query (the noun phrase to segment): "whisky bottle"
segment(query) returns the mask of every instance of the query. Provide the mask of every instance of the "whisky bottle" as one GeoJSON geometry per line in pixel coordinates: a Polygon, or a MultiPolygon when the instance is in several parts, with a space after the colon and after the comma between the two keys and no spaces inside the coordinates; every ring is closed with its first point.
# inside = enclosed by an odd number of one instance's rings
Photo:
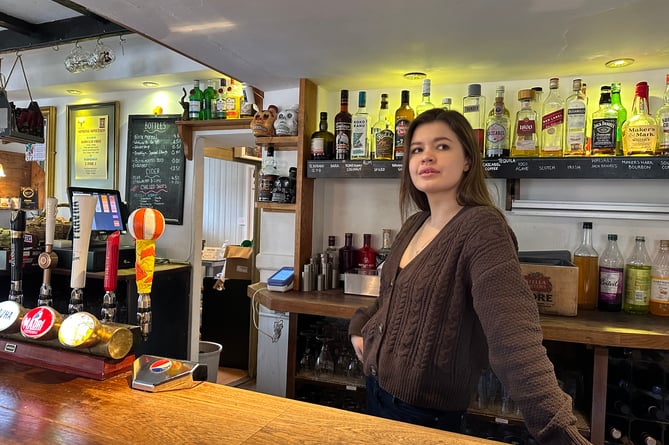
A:
{"type": "Polygon", "coordinates": [[[565,100],[565,141],[563,153],[564,156],[587,156],[586,147],[587,109],[587,98],[582,91],[582,84],[581,79],[574,79],[572,83],[572,94],[565,100]]]}
{"type": "Polygon", "coordinates": [[[504,110],[508,113],[504,105],[503,98],[503,88],[502,94],[496,96],[494,109],[495,113],[487,118],[486,122],[485,155],[486,158],[508,157],[510,154],[510,136],[509,138],[510,129],[509,116],[504,114],[504,110]]]}
{"type": "Polygon", "coordinates": [[[214,119],[226,119],[225,106],[225,97],[227,89],[226,83],[227,83],[225,78],[220,78],[220,85],[217,91],[214,112],[214,119]]]}
{"type": "Polygon", "coordinates": [[[592,245],[592,222],[584,222],[582,239],[581,243],[574,252],[573,259],[574,264],[578,267],[578,309],[595,309],[597,304],[599,284],[599,271],[598,267],[599,257],[597,252],[592,245]]]}
{"type": "Polygon", "coordinates": [[[658,143],[656,153],[656,155],[665,156],[669,155],[669,73],[666,76],[666,85],[664,95],[664,104],[657,110],[656,117],[657,125],[659,126],[658,130],[658,143]]]}
{"type": "Polygon", "coordinates": [[[388,104],[388,95],[384,93],[381,96],[381,102],[378,120],[373,124],[371,133],[372,145],[372,153],[373,159],[380,160],[394,160],[394,135],[389,117],[388,104]]]}
{"type": "Polygon", "coordinates": [[[376,258],[376,265],[377,269],[385,260],[390,252],[391,246],[391,229],[382,229],[382,247],[377,251],[376,258]]]}
{"type": "Polygon", "coordinates": [[[621,310],[622,306],[623,283],[624,267],[624,259],[619,249],[617,242],[617,234],[607,234],[608,244],[602,255],[599,262],[599,285],[598,302],[597,307],[599,310],[617,312],[621,310]]]}
{"type": "Polygon", "coordinates": [[[422,85],[422,100],[420,104],[416,108],[416,116],[421,114],[423,112],[435,108],[434,104],[432,104],[430,99],[431,89],[431,83],[430,79],[424,79],[422,85]]]}
{"type": "Polygon", "coordinates": [[[470,84],[468,87],[468,95],[463,98],[463,114],[470,124],[474,132],[481,154],[484,154],[485,126],[485,97],[481,95],[481,84],[470,84]]]}
{"type": "Polygon", "coordinates": [[[659,249],[653,261],[651,269],[651,287],[649,307],[650,314],[664,316],[669,316],[669,240],[661,240],[659,249]]]}
{"type": "Polygon", "coordinates": [[[394,159],[402,159],[404,156],[404,152],[405,138],[410,125],[415,117],[414,111],[411,107],[409,102],[410,92],[407,90],[401,90],[401,105],[395,112],[395,148],[394,159]]]}
{"type": "Polygon", "coordinates": [[[651,276],[651,261],[646,248],[644,236],[636,236],[634,249],[631,256],[626,262],[624,272],[624,284],[623,311],[632,314],[647,314],[649,309],[650,288],[651,276]]]}
{"type": "Polygon", "coordinates": [[[592,125],[591,154],[594,156],[604,156],[615,155],[616,149],[616,139],[617,131],[618,111],[613,108],[611,102],[611,87],[605,85],[600,88],[600,92],[599,109],[593,113],[592,120],[592,125]]]}
{"type": "Polygon", "coordinates": [[[541,141],[540,157],[561,157],[563,152],[564,122],[564,101],[560,95],[559,90],[559,78],[551,78],[549,83],[550,87],[549,93],[544,102],[542,108],[541,131],[541,141]]]}
{"type": "Polygon", "coordinates": [[[330,160],[334,158],[334,135],[328,131],[327,116],[327,112],[321,112],[320,115],[319,130],[313,133],[311,137],[311,157],[315,160],[330,160]]]}
{"type": "Polygon", "coordinates": [[[215,80],[209,78],[207,86],[203,93],[203,111],[202,115],[204,120],[209,120],[214,118],[215,108],[217,93],[216,89],[214,88],[215,80]]]}
{"type": "Polygon", "coordinates": [[[635,95],[632,108],[631,115],[622,126],[623,155],[627,156],[638,155],[653,156],[656,150],[658,127],[655,118],[651,116],[649,107],[648,90],[648,86],[647,82],[637,82],[635,90],[635,95]]]}
{"type": "Polygon", "coordinates": [[[363,236],[363,244],[362,248],[358,252],[358,268],[365,270],[376,270],[376,253],[375,249],[371,245],[371,234],[365,233],[363,236]]]}
{"type": "Polygon", "coordinates": [[[200,88],[199,84],[199,80],[194,80],[194,85],[189,94],[189,120],[201,120],[203,115],[202,112],[202,107],[203,93],[200,88]]]}
{"type": "Polygon", "coordinates": [[[623,155],[622,144],[622,125],[627,119],[627,109],[622,105],[621,98],[621,82],[613,82],[611,85],[611,102],[612,106],[618,113],[617,119],[616,140],[616,156],[620,156],[623,155]]]}
{"type": "Polygon", "coordinates": [[[369,134],[370,130],[369,123],[369,116],[366,107],[366,91],[360,91],[358,95],[358,109],[352,118],[351,129],[351,150],[350,159],[355,160],[366,160],[370,159],[370,139],[369,134]]]}
{"type": "Polygon", "coordinates": [[[346,160],[350,158],[351,140],[351,129],[352,117],[348,110],[348,104],[349,90],[341,90],[340,95],[340,111],[336,114],[334,119],[335,139],[335,159],[340,160],[346,160]]]}
{"type": "Polygon", "coordinates": [[[521,108],[516,114],[515,125],[515,132],[511,152],[511,157],[528,157],[537,156],[538,152],[537,137],[537,113],[532,107],[532,99],[534,96],[533,90],[527,89],[518,90],[518,98],[521,108]]]}
{"type": "MultiPolygon", "coordinates": [[[[493,105],[488,114],[489,117],[495,115],[496,109],[496,104],[499,100],[503,105],[504,103],[505,87],[500,85],[496,89],[495,103],[493,105]]],[[[508,109],[504,106],[503,109],[503,113],[506,117],[511,118],[510,113],[508,109]]]]}

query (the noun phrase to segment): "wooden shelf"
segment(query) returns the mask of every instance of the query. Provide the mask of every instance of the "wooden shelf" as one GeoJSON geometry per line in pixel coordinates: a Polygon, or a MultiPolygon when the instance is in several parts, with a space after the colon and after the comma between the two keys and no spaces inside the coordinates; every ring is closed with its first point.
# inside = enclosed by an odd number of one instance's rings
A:
{"type": "Polygon", "coordinates": [[[182,140],[184,148],[184,152],[186,159],[191,160],[193,155],[192,148],[192,133],[195,131],[237,130],[244,129],[249,129],[253,118],[243,118],[241,119],[222,119],[208,120],[176,121],[178,132],[182,140]]]}
{"type": "Polygon", "coordinates": [[[285,212],[290,213],[296,211],[296,204],[292,203],[288,204],[288,203],[261,202],[260,202],[255,201],[255,207],[266,211],[275,212],[285,212]]]}
{"type": "Polygon", "coordinates": [[[273,136],[269,137],[256,137],[256,144],[260,145],[263,144],[274,144],[275,150],[288,149],[295,150],[297,146],[298,142],[298,136],[273,136]]]}

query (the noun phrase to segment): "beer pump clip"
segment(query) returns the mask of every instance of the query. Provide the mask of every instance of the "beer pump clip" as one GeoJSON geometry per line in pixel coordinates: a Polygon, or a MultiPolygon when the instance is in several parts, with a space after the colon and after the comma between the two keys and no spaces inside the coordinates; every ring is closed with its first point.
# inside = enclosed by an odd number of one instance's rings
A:
{"type": "Polygon", "coordinates": [[[178,360],[150,355],[142,355],[134,361],[133,365],[132,388],[149,392],[158,392],[172,390],[192,388],[207,379],[207,366],[194,362],[183,360],[178,360]]]}

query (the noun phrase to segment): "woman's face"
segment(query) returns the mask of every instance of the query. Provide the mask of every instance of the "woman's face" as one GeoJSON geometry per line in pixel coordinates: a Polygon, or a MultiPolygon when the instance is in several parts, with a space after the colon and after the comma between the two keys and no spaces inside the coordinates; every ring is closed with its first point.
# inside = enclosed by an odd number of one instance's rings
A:
{"type": "Polygon", "coordinates": [[[465,172],[469,170],[471,162],[465,155],[462,145],[456,135],[448,125],[440,121],[434,121],[421,125],[415,129],[409,149],[409,166],[411,179],[416,188],[428,195],[445,193],[455,195],[459,184],[465,172]]]}

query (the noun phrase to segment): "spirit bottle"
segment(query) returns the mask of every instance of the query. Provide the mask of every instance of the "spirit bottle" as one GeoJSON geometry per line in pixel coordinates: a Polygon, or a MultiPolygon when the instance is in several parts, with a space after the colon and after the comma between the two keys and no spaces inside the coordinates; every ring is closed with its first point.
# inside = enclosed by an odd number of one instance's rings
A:
{"type": "Polygon", "coordinates": [[[376,270],[376,251],[372,248],[371,243],[371,234],[363,234],[363,246],[358,252],[358,268],[366,270],[376,270]]]}
{"type": "Polygon", "coordinates": [[[612,107],[618,112],[616,136],[616,155],[619,156],[623,155],[622,144],[622,125],[627,119],[627,111],[622,104],[621,99],[621,82],[613,82],[611,85],[611,101],[612,107]]]}
{"type": "Polygon", "coordinates": [[[506,109],[503,100],[503,86],[502,88],[502,94],[496,96],[494,109],[495,113],[487,118],[486,123],[485,156],[487,158],[509,157],[510,152],[510,139],[509,135],[510,131],[510,123],[508,115],[503,114],[506,109]]]}
{"type": "Polygon", "coordinates": [[[442,103],[441,108],[444,110],[451,110],[452,104],[452,98],[448,97],[442,99],[442,103]]]}
{"type": "Polygon", "coordinates": [[[599,287],[598,302],[597,309],[604,311],[620,311],[622,307],[623,281],[624,269],[624,259],[619,249],[617,242],[617,234],[608,234],[608,244],[600,259],[599,266],[599,287]]]}
{"type": "Polygon", "coordinates": [[[565,108],[566,112],[565,117],[565,140],[563,156],[587,156],[586,147],[587,109],[587,98],[582,91],[582,84],[581,79],[574,79],[572,85],[572,94],[565,100],[565,108]]]}
{"type": "Polygon", "coordinates": [[[543,100],[543,87],[537,86],[531,89],[534,94],[531,104],[532,109],[537,112],[537,157],[539,154],[539,149],[542,145],[541,136],[542,136],[541,127],[542,108],[543,100]]]}
{"type": "Polygon", "coordinates": [[[511,157],[528,157],[537,156],[538,152],[537,139],[537,113],[532,107],[533,90],[528,89],[518,90],[518,100],[520,101],[521,107],[516,115],[514,140],[511,149],[511,157]]]}
{"type": "Polygon", "coordinates": [[[625,268],[623,307],[623,311],[632,314],[647,314],[649,309],[649,304],[651,281],[651,261],[646,248],[644,236],[636,236],[634,249],[632,254],[626,263],[625,268]]]}
{"type": "Polygon", "coordinates": [[[313,160],[330,160],[334,158],[334,135],[328,131],[327,116],[327,112],[321,112],[320,117],[319,130],[313,133],[311,137],[311,155],[313,160]]]}
{"type": "Polygon", "coordinates": [[[656,114],[656,120],[659,127],[658,138],[658,143],[656,155],[666,156],[669,155],[669,73],[666,76],[666,85],[664,95],[664,103],[658,110],[656,114]]]}
{"type": "Polygon", "coordinates": [[[463,98],[463,114],[470,124],[474,132],[481,154],[484,154],[485,126],[485,97],[481,96],[481,84],[470,84],[468,87],[468,95],[463,98]]]}
{"type": "Polygon", "coordinates": [[[339,270],[342,278],[344,273],[346,273],[356,268],[357,264],[357,250],[353,248],[352,241],[352,233],[347,232],[345,235],[345,244],[339,250],[339,270]]]}
{"type": "Polygon", "coordinates": [[[214,117],[217,119],[226,119],[225,106],[225,97],[227,89],[226,84],[226,79],[221,77],[220,81],[220,85],[217,90],[216,101],[214,111],[214,117]]]}
{"type": "Polygon", "coordinates": [[[358,109],[352,118],[351,131],[351,150],[350,159],[355,160],[366,160],[370,159],[369,116],[366,107],[366,91],[360,91],[358,95],[358,109]]]}
{"type": "Polygon", "coordinates": [[[388,104],[388,95],[384,93],[381,96],[381,102],[378,120],[374,124],[371,131],[372,147],[372,151],[373,159],[380,160],[394,160],[394,135],[389,117],[388,104]]]}
{"type": "Polygon", "coordinates": [[[578,248],[574,251],[573,259],[574,263],[578,268],[578,309],[595,309],[597,304],[599,283],[598,254],[592,245],[592,222],[583,222],[583,234],[582,241],[578,248]]]}
{"type": "Polygon", "coordinates": [[[241,114],[241,102],[243,95],[243,91],[240,83],[235,81],[234,79],[231,79],[226,91],[225,104],[226,115],[226,119],[231,119],[240,118],[241,114]]]}
{"type": "Polygon", "coordinates": [[[541,139],[542,143],[540,153],[540,157],[561,157],[563,152],[564,108],[565,104],[559,93],[559,78],[551,78],[549,94],[543,104],[542,109],[541,132],[541,139]]]}
{"type": "Polygon", "coordinates": [[[611,87],[605,85],[601,87],[600,92],[599,109],[593,113],[592,120],[592,126],[591,153],[593,156],[604,155],[615,155],[616,149],[616,139],[617,131],[618,111],[613,108],[611,102],[611,87]]]}
{"type": "Polygon", "coordinates": [[[214,87],[215,83],[215,79],[209,79],[207,87],[203,93],[203,119],[208,120],[213,119],[217,94],[217,92],[214,87]]]}
{"type": "Polygon", "coordinates": [[[329,260],[332,265],[333,269],[338,270],[339,264],[339,257],[338,250],[336,247],[336,238],[333,234],[328,237],[328,246],[325,252],[328,254],[329,260]]]}
{"type": "Polygon", "coordinates": [[[194,87],[190,90],[189,99],[189,120],[202,120],[202,107],[203,93],[200,89],[199,80],[194,80],[194,87]]]}
{"type": "Polygon", "coordinates": [[[649,309],[650,313],[654,315],[669,316],[669,240],[661,240],[659,249],[653,261],[651,271],[651,287],[649,309]]]}
{"type": "Polygon", "coordinates": [[[432,104],[430,100],[431,86],[431,81],[428,79],[424,79],[422,85],[422,100],[420,104],[416,108],[416,115],[420,115],[423,112],[435,108],[434,104],[432,104]]]}
{"type": "Polygon", "coordinates": [[[340,95],[340,112],[336,114],[334,119],[335,139],[335,159],[340,160],[346,160],[350,158],[351,138],[351,127],[352,119],[351,115],[348,111],[348,102],[349,90],[341,90],[340,95]]]}
{"type": "Polygon", "coordinates": [[[258,179],[259,183],[258,190],[258,196],[257,200],[260,202],[271,202],[275,186],[275,182],[279,176],[276,160],[274,156],[274,145],[270,144],[267,147],[265,159],[263,161],[261,171],[258,179]]]}
{"type": "Polygon", "coordinates": [[[407,90],[401,90],[401,104],[395,113],[395,148],[394,159],[402,159],[404,156],[405,137],[409,127],[415,116],[414,111],[410,106],[409,102],[410,92],[407,90]]]}
{"type": "Polygon", "coordinates": [[[391,246],[391,229],[382,229],[382,247],[377,251],[376,258],[376,265],[377,269],[385,260],[390,252],[391,246]]]}
{"type": "MultiPolygon", "coordinates": [[[[503,105],[504,104],[505,88],[505,87],[500,85],[496,89],[495,103],[491,109],[488,114],[489,117],[495,115],[496,109],[496,104],[499,99],[503,105]]],[[[508,109],[504,106],[503,109],[503,113],[506,117],[510,118],[510,113],[508,109]]]]}
{"type": "Polygon", "coordinates": [[[622,132],[623,152],[625,156],[638,155],[654,155],[657,142],[658,127],[655,118],[650,115],[648,92],[648,86],[647,82],[637,82],[635,90],[635,95],[632,108],[631,115],[622,126],[622,132]]]}

